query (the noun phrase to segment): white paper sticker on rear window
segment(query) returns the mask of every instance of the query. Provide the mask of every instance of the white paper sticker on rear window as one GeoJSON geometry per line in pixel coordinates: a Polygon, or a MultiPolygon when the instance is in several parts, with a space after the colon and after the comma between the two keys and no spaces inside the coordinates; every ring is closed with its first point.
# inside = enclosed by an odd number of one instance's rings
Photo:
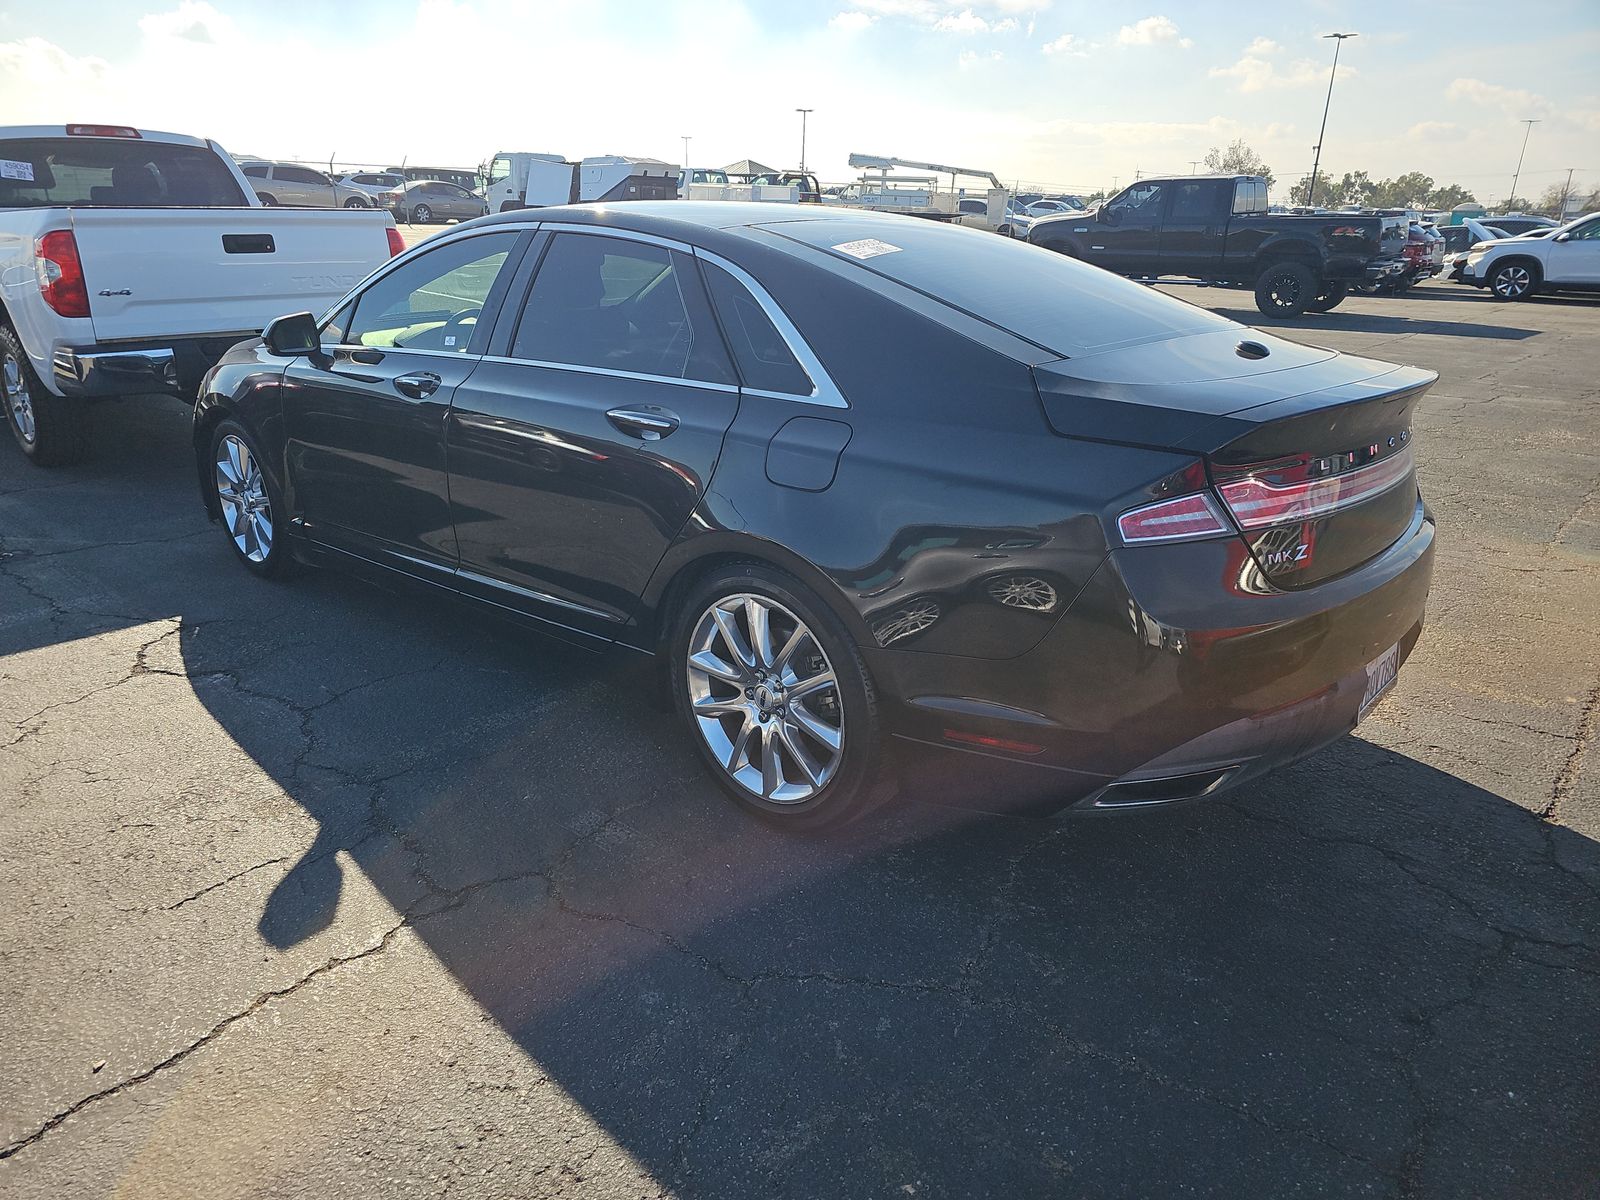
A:
{"type": "Polygon", "coordinates": [[[32,162],[0,159],[0,179],[20,180],[30,182],[34,181],[34,170],[32,162]]]}
{"type": "Polygon", "coordinates": [[[880,240],[868,238],[834,245],[833,249],[861,260],[867,259],[886,254],[900,252],[902,248],[880,240]]]}

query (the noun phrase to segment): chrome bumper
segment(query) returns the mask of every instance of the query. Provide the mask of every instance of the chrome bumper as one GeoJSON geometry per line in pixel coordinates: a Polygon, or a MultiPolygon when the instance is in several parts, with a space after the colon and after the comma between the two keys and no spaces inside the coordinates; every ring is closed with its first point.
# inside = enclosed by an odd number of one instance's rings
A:
{"type": "Polygon", "coordinates": [[[176,354],[170,349],[147,349],[122,351],[80,350],[66,348],[55,351],[53,361],[55,383],[65,394],[86,396],[123,395],[178,390],[176,354]]]}

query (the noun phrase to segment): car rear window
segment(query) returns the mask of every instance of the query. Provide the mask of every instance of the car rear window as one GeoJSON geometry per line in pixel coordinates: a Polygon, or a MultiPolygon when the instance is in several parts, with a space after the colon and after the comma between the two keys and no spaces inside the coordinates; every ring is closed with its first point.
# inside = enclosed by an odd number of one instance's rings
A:
{"type": "Polygon", "coordinates": [[[232,207],[248,203],[236,179],[216,153],[207,148],[142,140],[64,137],[54,138],[0,139],[0,207],[13,208],[60,206],[149,207],[232,207]]]}
{"type": "Polygon", "coordinates": [[[772,223],[764,228],[894,281],[1062,356],[1081,356],[1118,346],[1231,327],[1228,319],[1059,254],[1008,237],[965,227],[908,217],[894,220],[819,220],[772,223]]]}

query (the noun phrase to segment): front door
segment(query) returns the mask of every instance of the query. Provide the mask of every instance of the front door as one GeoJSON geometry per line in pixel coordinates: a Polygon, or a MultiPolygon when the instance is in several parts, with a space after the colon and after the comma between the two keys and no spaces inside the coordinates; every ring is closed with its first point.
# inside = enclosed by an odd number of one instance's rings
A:
{"type": "Polygon", "coordinates": [[[1134,275],[1155,271],[1164,207],[1167,201],[1168,187],[1156,181],[1146,181],[1126,189],[1106,205],[1100,216],[1106,219],[1091,226],[1087,239],[1089,246],[1088,260],[1109,270],[1128,275],[1134,275]]]}
{"type": "Polygon", "coordinates": [[[1563,233],[1564,241],[1552,243],[1546,256],[1547,276],[1552,283],[1578,284],[1588,286],[1600,285],[1600,217],[1595,217],[1563,233]]]}
{"type": "Polygon", "coordinates": [[[684,250],[619,234],[574,232],[551,235],[519,313],[513,306],[523,289],[515,283],[483,364],[457,392],[449,422],[450,500],[461,553],[461,590],[569,627],[610,637],[631,616],[648,579],[700,500],[738,406],[736,379],[709,308],[695,261],[684,250]]]}
{"type": "Polygon", "coordinates": [[[523,233],[507,230],[453,240],[405,262],[372,282],[327,323],[322,353],[295,362],[285,375],[284,406],[292,510],[316,541],[391,565],[449,574],[458,555],[448,502],[444,433],[451,397],[477,366],[473,339],[481,336],[476,319],[523,233]]]}

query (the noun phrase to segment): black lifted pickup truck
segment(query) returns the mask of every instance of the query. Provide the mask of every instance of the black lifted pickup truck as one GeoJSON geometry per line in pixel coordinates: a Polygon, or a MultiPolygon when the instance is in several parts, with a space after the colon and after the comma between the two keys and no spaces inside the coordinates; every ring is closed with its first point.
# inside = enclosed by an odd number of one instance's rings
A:
{"type": "Polygon", "coordinates": [[[1141,180],[1090,211],[1040,218],[1032,224],[1029,241],[1120,274],[1139,277],[1180,276],[1215,284],[1252,287],[1259,310],[1267,316],[1294,317],[1307,310],[1321,312],[1335,308],[1351,290],[1371,290],[1407,268],[1403,255],[1408,229],[1405,219],[1349,214],[1269,215],[1265,180],[1257,176],[1198,175],[1141,180]]]}

